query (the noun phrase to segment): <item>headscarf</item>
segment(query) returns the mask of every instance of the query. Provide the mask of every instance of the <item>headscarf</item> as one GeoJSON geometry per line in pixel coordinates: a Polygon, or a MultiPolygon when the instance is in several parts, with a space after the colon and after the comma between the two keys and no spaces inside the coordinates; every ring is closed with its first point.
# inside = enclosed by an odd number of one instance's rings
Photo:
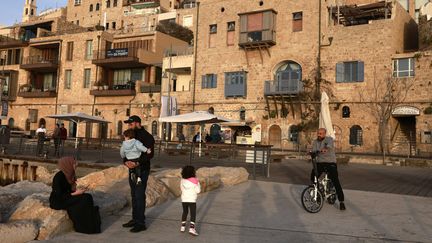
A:
{"type": "Polygon", "coordinates": [[[77,162],[73,157],[64,157],[59,160],[58,165],[59,169],[63,172],[67,180],[72,186],[72,188],[75,188],[76,184],[76,180],[75,169],[74,167],[77,162]]]}

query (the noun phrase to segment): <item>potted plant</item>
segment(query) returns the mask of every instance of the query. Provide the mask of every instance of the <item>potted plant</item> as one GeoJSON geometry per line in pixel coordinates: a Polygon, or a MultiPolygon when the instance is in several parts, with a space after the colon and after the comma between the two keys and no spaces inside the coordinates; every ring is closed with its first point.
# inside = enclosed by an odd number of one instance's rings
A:
{"type": "Polygon", "coordinates": [[[103,90],[108,90],[109,88],[108,84],[103,84],[103,90]]]}
{"type": "Polygon", "coordinates": [[[93,88],[91,89],[95,90],[98,90],[99,83],[97,80],[95,83],[94,81],[93,88]]]}
{"type": "Polygon", "coordinates": [[[30,92],[32,88],[32,85],[27,83],[28,84],[24,84],[20,86],[20,90],[23,92],[30,92]]]}

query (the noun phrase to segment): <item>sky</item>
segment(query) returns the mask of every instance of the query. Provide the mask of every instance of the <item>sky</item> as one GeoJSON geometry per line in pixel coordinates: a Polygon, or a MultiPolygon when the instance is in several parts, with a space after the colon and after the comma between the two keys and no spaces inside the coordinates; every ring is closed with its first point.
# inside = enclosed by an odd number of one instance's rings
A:
{"type": "MultiPolygon", "coordinates": [[[[23,8],[24,6],[25,0],[0,0],[0,4],[1,8],[0,13],[0,25],[13,25],[16,21],[20,22],[22,17],[23,8]]],[[[62,7],[67,5],[67,0],[37,0],[38,13],[48,8],[62,7]]]]}

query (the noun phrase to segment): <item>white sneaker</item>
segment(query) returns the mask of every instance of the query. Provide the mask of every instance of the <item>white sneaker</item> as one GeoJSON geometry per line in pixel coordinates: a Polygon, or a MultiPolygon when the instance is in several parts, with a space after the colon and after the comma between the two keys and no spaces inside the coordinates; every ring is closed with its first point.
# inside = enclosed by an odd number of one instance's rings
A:
{"type": "Polygon", "coordinates": [[[194,236],[198,236],[199,235],[194,227],[190,227],[189,232],[190,234],[194,236]]]}
{"type": "Polygon", "coordinates": [[[181,232],[185,232],[186,226],[186,222],[182,222],[182,224],[180,230],[181,232]]]}

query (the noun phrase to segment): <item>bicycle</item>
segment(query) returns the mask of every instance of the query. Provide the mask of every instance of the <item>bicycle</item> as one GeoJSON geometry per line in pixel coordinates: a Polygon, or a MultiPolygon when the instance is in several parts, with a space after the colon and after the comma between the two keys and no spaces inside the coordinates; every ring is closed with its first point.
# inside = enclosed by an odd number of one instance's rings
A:
{"type": "Polygon", "coordinates": [[[328,177],[328,172],[324,170],[324,176],[322,179],[318,178],[318,173],[317,169],[316,158],[319,152],[320,151],[310,152],[313,168],[315,173],[314,178],[314,183],[303,190],[302,195],[302,204],[305,210],[310,213],[318,213],[322,208],[325,200],[331,205],[335,204],[336,200],[336,191],[334,185],[328,177]]]}

